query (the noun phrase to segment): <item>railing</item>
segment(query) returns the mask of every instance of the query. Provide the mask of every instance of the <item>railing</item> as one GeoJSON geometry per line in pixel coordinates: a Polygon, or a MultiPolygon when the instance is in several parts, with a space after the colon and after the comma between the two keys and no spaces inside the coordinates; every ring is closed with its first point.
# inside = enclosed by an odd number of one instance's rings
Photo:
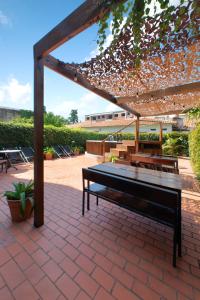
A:
{"type": "Polygon", "coordinates": [[[108,137],[112,136],[112,137],[117,134],[119,133],[130,126],[134,123],[135,123],[135,120],[131,122],[127,125],[126,125],[120,129],[113,133],[108,135],[103,141],[102,139],[103,147],[103,160],[105,163],[105,142],[107,141],[108,137]]]}

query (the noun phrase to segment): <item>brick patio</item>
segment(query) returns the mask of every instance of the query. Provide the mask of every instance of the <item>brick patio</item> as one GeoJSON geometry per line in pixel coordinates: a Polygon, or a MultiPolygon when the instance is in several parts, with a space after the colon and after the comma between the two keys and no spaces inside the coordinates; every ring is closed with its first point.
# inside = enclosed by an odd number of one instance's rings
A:
{"type": "MultiPolygon", "coordinates": [[[[49,300],[53,299],[104,300],[118,299],[123,300],[139,299],[150,300],[164,299],[175,300],[200,299],[200,194],[192,190],[195,185],[190,177],[192,174],[188,160],[180,160],[181,172],[186,174],[185,187],[188,189],[183,191],[183,259],[178,258],[176,269],[171,266],[172,240],[172,234],[171,230],[150,220],[100,200],[99,207],[92,203],[90,212],[86,213],[85,217],[81,217],[81,168],[98,163],[94,158],[83,156],[71,158],[45,162],[45,225],[38,229],[32,227],[33,220],[19,224],[12,225],[6,201],[2,198],[0,206],[0,300],[14,299],[25,300],[44,299],[49,300]]],[[[24,181],[33,177],[32,165],[20,166],[18,170],[10,169],[8,175],[0,173],[0,192],[11,187],[12,182],[20,179],[24,181]]]]}

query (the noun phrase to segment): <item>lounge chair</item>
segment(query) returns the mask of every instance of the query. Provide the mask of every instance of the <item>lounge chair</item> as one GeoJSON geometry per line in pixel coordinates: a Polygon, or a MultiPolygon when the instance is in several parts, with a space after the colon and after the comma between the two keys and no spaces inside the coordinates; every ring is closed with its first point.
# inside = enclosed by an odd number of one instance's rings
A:
{"type": "Polygon", "coordinates": [[[59,145],[56,145],[52,147],[54,149],[55,153],[57,156],[57,157],[62,158],[67,156],[67,155],[64,151],[59,145]]]}
{"type": "Polygon", "coordinates": [[[22,155],[23,155],[26,162],[32,161],[34,157],[34,151],[32,147],[20,147],[18,148],[22,151],[22,155]]]}
{"type": "Polygon", "coordinates": [[[61,149],[66,153],[66,155],[70,157],[71,156],[75,154],[73,152],[68,145],[60,145],[61,149]]]}

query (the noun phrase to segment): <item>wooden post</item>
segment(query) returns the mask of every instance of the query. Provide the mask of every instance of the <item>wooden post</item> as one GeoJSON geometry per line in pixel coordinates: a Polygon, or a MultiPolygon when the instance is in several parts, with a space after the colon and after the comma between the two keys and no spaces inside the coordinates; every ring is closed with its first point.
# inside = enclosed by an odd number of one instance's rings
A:
{"type": "Polygon", "coordinates": [[[139,152],[139,117],[138,115],[135,123],[135,149],[136,153],[139,152]]]}
{"type": "Polygon", "coordinates": [[[103,149],[103,163],[105,163],[105,140],[103,140],[102,151],[103,149]]]}
{"type": "Polygon", "coordinates": [[[161,143],[162,145],[163,135],[162,126],[162,122],[160,122],[160,129],[159,140],[161,143]]]}
{"type": "Polygon", "coordinates": [[[35,205],[34,210],[34,227],[38,227],[44,224],[44,174],[43,151],[43,117],[44,95],[44,69],[43,60],[38,58],[34,57],[34,148],[35,152],[34,159],[34,201],[35,205]]]}

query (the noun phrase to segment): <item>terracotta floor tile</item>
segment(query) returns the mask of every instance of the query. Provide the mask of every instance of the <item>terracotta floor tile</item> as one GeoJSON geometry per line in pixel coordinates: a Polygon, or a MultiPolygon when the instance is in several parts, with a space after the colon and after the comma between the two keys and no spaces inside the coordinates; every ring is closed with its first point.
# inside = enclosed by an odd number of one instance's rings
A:
{"type": "Polygon", "coordinates": [[[2,248],[0,248],[0,266],[1,266],[7,262],[11,258],[8,252],[2,248]]]}
{"type": "MultiPolygon", "coordinates": [[[[134,294],[129,290],[123,287],[121,284],[117,283],[116,284],[114,287],[113,292],[112,292],[114,297],[119,300],[125,299],[128,300],[139,300],[142,298],[140,298],[135,294],[134,294]]],[[[143,299],[146,300],[148,299],[143,299]]]]}
{"type": "Polygon", "coordinates": [[[0,289],[0,299],[5,300],[14,300],[14,298],[11,293],[7,287],[3,287],[5,288],[0,289]]]}
{"type": "Polygon", "coordinates": [[[80,268],[71,260],[67,257],[61,262],[60,266],[64,271],[67,274],[71,277],[73,278],[80,270],[80,268]]]}
{"type": "Polygon", "coordinates": [[[35,287],[38,293],[42,299],[47,300],[56,300],[60,294],[60,293],[56,286],[46,277],[40,280],[40,281],[35,287]]]}
{"type": "Polygon", "coordinates": [[[104,271],[99,267],[96,267],[93,273],[92,272],[92,277],[105,289],[110,292],[111,291],[114,284],[114,280],[109,274],[104,271]]]}
{"type": "Polygon", "coordinates": [[[97,300],[115,300],[115,298],[110,294],[102,288],[100,288],[96,295],[94,299],[97,300]]]}
{"type": "Polygon", "coordinates": [[[75,278],[75,280],[81,287],[89,296],[94,297],[99,287],[99,285],[89,276],[84,272],[82,271],[81,270],[75,278]]]}
{"type": "Polygon", "coordinates": [[[5,264],[0,268],[0,272],[6,283],[11,289],[15,288],[17,285],[24,281],[25,277],[23,273],[20,269],[18,265],[13,261],[9,261],[9,262],[5,264]]]}
{"type": "Polygon", "coordinates": [[[50,260],[42,266],[42,269],[50,279],[54,282],[60,277],[63,272],[61,268],[52,260],[50,260]]]}
{"type": "MultiPolygon", "coordinates": [[[[182,177],[188,188],[184,189],[182,200],[183,257],[177,259],[177,269],[173,268],[171,264],[172,256],[172,230],[164,226],[100,199],[100,206],[96,206],[94,197],[91,197],[91,210],[82,217],[81,212],[82,187],[81,168],[97,164],[97,162],[93,157],[81,156],[74,158],[45,161],[45,225],[39,228],[32,227],[33,218],[19,224],[11,224],[10,215],[6,200],[0,203],[0,300],[23,299],[24,295],[30,295],[24,299],[55,300],[149,300],[199,300],[200,296],[199,282],[200,276],[199,268],[200,240],[199,236],[200,228],[200,194],[193,191],[197,187],[190,177],[182,177]]],[[[14,180],[27,180],[33,177],[33,170],[32,165],[19,165],[17,171],[10,169],[8,173],[0,173],[0,195],[3,187],[8,189],[14,180]]],[[[185,173],[188,169],[189,160],[179,159],[180,173],[185,173]]]]}
{"type": "Polygon", "coordinates": [[[80,254],[76,260],[76,263],[85,271],[88,273],[90,273],[94,270],[95,266],[95,265],[90,259],[85,256],[81,254],[81,256],[80,254]]]}
{"type": "Polygon", "coordinates": [[[26,253],[25,251],[21,251],[18,255],[14,256],[16,257],[14,258],[18,265],[22,270],[24,270],[31,266],[33,264],[33,260],[31,256],[26,253]]]}
{"type": "Polygon", "coordinates": [[[32,264],[27,270],[26,268],[25,274],[28,280],[34,285],[38,283],[45,275],[45,274],[38,265],[34,263],[35,264],[32,264]]]}
{"type": "Polygon", "coordinates": [[[68,275],[64,274],[61,278],[60,277],[56,283],[57,286],[60,290],[66,297],[66,298],[70,300],[75,299],[75,298],[78,294],[80,292],[80,288],[79,287],[68,275]]]}
{"type": "Polygon", "coordinates": [[[38,300],[40,298],[39,296],[28,281],[25,281],[16,288],[13,293],[16,300],[25,300],[29,299],[34,300],[38,300]]]}
{"type": "Polygon", "coordinates": [[[49,259],[49,256],[46,254],[45,253],[42,249],[38,249],[35,253],[32,254],[32,256],[35,262],[40,266],[44,265],[49,259]]]}

